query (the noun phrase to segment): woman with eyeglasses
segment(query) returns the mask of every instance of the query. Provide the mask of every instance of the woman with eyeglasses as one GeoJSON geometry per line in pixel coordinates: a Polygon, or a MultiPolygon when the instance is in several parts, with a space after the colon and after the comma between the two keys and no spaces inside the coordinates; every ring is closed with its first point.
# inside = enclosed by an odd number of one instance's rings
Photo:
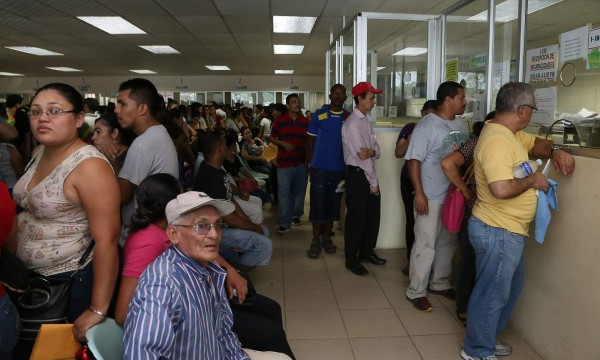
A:
{"type": "Polygon", "coordinates": [[[86,330],[103,321],[107,315],[118,271],[117,243],[120,231],[120,193],[116,178],[106,158],[94,146],[88,145],[78,138],[78,130],[84,122],[82,95],[70,85],[53,83],[44,86],[35,93],[29,114],[32,133],[40,145],[27,166],[24,174],[14,187],[13,195],[17,203],[23,210],[18,217],[18,240],[16,253],[28,269],[44,275],[52,282],[71,282],[67,315],[68,321],[74,322],[73,331],[76,340],[84,342],[86,330]],[[78,264],[90,247],[94,247],[82,266],[78,264]]]}
{"type": "MultiPolygon", "coordinates": [[[[183,192],[177,179],[168,174],[159,173],[151,175],[141,182],[136,190],[137,208],[135,213],[132,217],[130,233],[125,244],[122,274],[115,314],[115,321],[122,326],[125,322],[129,305],[140,277],[145,269],[160,255],[171,246],[166,230],[168,225],[165,212],[166,204],[183,192]]],[[[232,308],[234,319],[233,329],[243,346],[252,350],[282,352],[294,358],[288,343],[282,326],[281,309],[276,302],[256,293],[253,306],[243,306],[248,291],[247,282],[232,265],[219,255],[216,262],[227,271],[226,284],[230,300],[235,292],[241,308],[232,308]]],[[[200,238],[206,235],[214,225],[219,233],[223,224],[198,223],[192,226],[192,231],[200,238]]]]}

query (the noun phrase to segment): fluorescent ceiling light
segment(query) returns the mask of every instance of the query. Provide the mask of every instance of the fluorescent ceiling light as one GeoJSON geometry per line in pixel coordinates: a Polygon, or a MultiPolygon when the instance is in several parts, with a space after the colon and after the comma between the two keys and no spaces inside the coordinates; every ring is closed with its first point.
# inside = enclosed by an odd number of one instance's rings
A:
{"type": "Polygon", "coordinates": [[[316,21],[317,17],[307,17],[285,16],[273,16],[273,33],[304,33],[309,34],[311,31],[316,21]]]}
{"type": "Polygon", "coordinates": [[[294,70],[274,70],[274,73],[277,74],[293,74],[294,72],[294,70]]]}
{"type": "Polygon", "coordinates": [[[379,71],[384,69],[387,67],[377,67],[377,71],[379,71]]]}
{"type": "Polygon", "coordinates": [[[83,70],[67,67],[46,67],[47,69],[56,70],[54,71],[69,72],[80,72],[83,70]]]}
{"type": "Polygon", "coordinates": [[[13,73],[7,72],[0,72],[0,76],[25,76],[22,74],[13,73]]]}
{"type": "Polygon", "coordinates": [[[143,46],[145,45],[140,45],[138,46],[150,52],[157,54],[180,54],[180,52],[173,48],[167,45],[151,45],[143,46]]]}
{"type": "Polygon", "coordinates": [[[274,54],[301,54],[303,51],[304,46],[298,45],[274,45],[274,54]]]}
{"type": "Polygon", "coordinates": [[[426,48],[408,47],[407,47],[391,55],[398,56],[416,56],[427,53],[427,49],[426,48]]]}
{"type": "MultiPolygon", "coordinates": [[[[518,18],[518,2],[509,0],[496,5],[496,22],[508,22],[518,18]]],[[[528,14],[530,14],[555,4],[562,2],[564,0],[528,0],[528,14]]],[[[480,21],[487,22],[488,12],[487,10],[468,18],[469,21],[480,21]]]]}
{"type": "Polygon", "coordinates": [[[226,71],[231,70],[228,66],[222,65],[206,65],[206,66],[209,70],[218,71],[226,71]]]}
{"type": "Polygon", "coordinates": [[[93,26],[110,34],[146,34],[146,32],[132,24],[123,18],[118,16],[92,16],[88,17],[84,16],[79,16],[78,18],[83,21],[93,26]]]}
{"type": "Polygon", "coordinates": [[[36,47],[22,46],[5,46],[5,48],[30,54],[36,55],[39,56],[62,56],[63,54],[36,47]]]}
{"type": "Polygon", "coordinates": [[[157,73],[151,70],[144,69],[140,69],[138,70],[129,70],[132,72],[140,74],[155,74],[157,73]]]}

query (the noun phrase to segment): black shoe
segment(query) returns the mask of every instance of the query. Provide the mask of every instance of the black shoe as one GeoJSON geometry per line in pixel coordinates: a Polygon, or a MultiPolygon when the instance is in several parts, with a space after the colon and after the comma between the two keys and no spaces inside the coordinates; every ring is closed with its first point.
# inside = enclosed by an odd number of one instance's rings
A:
{"type": "Polygon", "coordinates": [[[296,217],[295,216],[292,220],[292,222],[294,226],[298,226],[301,225],[301,221],[300,218],[296,217]]]}
{"type": "Polygon", "coordinates": [[[310,248],[307,252],[308,257],[312,259],[316,259],[318,258],[320,253],[321,253],[321,244],[317,241],[316,243],[313,239],[313,242],[311,242],[310,248]]]}
{"type": "Polygon", "coordinates": [[[346,264],[346,268],[356,275],[363,276],[367,275],[370,273],[368,271],[362,264],[358,263],[359,264],[351,265],[346,264]]]}
{"type": "Polygon", "coordinates": [[[376,265],[384,265],[387,261],[388,260],[379,257],[374,253],[370,256],[365,258],[361,258],[360,261],[370,263],[376,265]]]}

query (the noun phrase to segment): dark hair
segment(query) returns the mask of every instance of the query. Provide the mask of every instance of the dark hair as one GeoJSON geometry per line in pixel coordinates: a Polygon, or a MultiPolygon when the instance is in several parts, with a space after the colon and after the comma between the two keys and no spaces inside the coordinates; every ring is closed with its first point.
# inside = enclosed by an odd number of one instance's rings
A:
{"type": "Polygon", "coordinates": [[[519,107],[525,105],[532,105],[535,90],[530,84],[519,82],[510,82],[503,85],[498,92],[496,100],[496,109],[497,113],[509,113],[518,110],[519,107]]]}
{"type": "Polygon", "coordinates": [[[282,115],[286,113],[287,113],[287,108],[284,104],[280,103],[277,103],[273,105],[273,109],[279,111],[282,115]]]}
{"type": "Polygon", "coordinates": [[[437,100],[427,100],[423,105],[421,111],[432,110],[437,110],[437,100]]]}
{"type": "Polygon", "coordinates": [[[135,192],[138,206],[131,219],[130,233],[143,229],[147,227],[154,222],[166,218],[165,209],[168,202],[176,198],[182,191],[181,186],[178,179],[169,174],[163,173],[157,173],[149,176],[140,183],[135,192]]]}
{"type": "Polygon", "coordinates": [[[344,92],[345,94],[346,90],[346,87],[342,84],[337,83],[333,85],[330,89],[330,94],[334,92],[336,88],[341,88],[344,92]]]}
{"type": "Polygon", "coordinates": [[[97,99],[93,98],[85,98],[84,100],[84,104],[88,106],[89,109],[93,112],[95,112],[99,110],[100,106],[99,102],[97,99]]]}
{"type": "Polygon", "coordinates": [[[199,150],[203,153],[205,158],[208,158],[213,155],[218,145],[222,143],[223,138],[219,132],[214,131],[212,132],[207,132],[199,136],[198,141],[199,150]]]}
{"type": "Polygon", "coordinates": [[[236,119],[242,114],[242,110],[240,109],[234,109],[232,113],[232,119],[236,119]]]}
{"type": "Polygon", "coordinates": [[[183,114],[183,112],[177,108],[173,108],[175,109],[171,109],[168,111],[169,115],[169,119],[173,120],[175,119],[179,119],[183,114]]]}
{"type": "Polygon", "coordinates": [[[20,95],[14,94],[12,94],[8,96],[6,100],[6,106],[7,108],[11,108],[17,105],[22,103],[24,99],[20,95]]]}
{"type": "Polygon", "coordinates": [[[236,144],[238,140],[238,133],[233,130],[228,130],[228,131],[225,136],[225,141],[226,145],[228,148],[234,144],[236,144]]]}
{"type": "Polygon", "coordinates": [[[66,99],[69,104],[73,106],[72,112],[76,113],[83,112],[83,99],[80,93],[76,89],[69,85],[62,83],[51,83],[42,87],[36,91],[33,98],[43,91],[50,90],[54,90],[58,92],[62,96],[66,99]]]}
{"type": "Polygon", "coordinates": [[[365,98],[368,91],[366,91],[358,95],[353,97],[355,105],[358,105],[359,101],[359,98],[363,98],[363,99],[365,98]]]}
{"type": "Polygon", "coordinates": [[[442,104],[445,101],[446,97],[454,98],[458,93],[458,89],[464,89],[464,87],[458,83],[453,81],[442,82],[438,88],[437,92],[436,97],[438,104],[442,104]]]}
{"type": "Polygon", "coordinates": [[[0,117],[7,119],[6,118],[8,117],[6,109],[6,106],[4,104],[0,103],[0,117]]]}
{"type": "Polygon", "coordinates": [[[101,122],[105,126],[108,128],[111,133],[114,129],[118,130],[121,135],[121,144],[128,146],[132,143],[136,136],[132,130],[122,128],[115,114],[113,113],[109,113],[102,116],[95,120],[95,123],[101,122]]]}
{"type": "Polygon", "coordinates": [[[487,114],[484,120],[491,120],[495,118],[496,112],[495,110],[487,114]]]}
{"type": "Polygon", "coordinates": [[[484,125],[484,122],[482,121],[476,121],[478,122],[474,122],[472,126],[472,130],[473,134],[479,137],[484,125]]]}
{"type": "Polygon", "coordinates": [[[146,79],[140,78],[135,78],[123,82],[119,87],[118,91],[130,90],[129,97],[139,104],[146,104],[151,115],[156,117],[161,109],[165,109],[164,102],[164,98],[158,92],[153,83],[146,79]]]}
{"type": "Polygon", "coordinates": [[[293,93],[286,96],[286,104],[289,104],[291,99],[292,98],[294,97],[299,98],[299,95],[297,93],[293,93]]]}

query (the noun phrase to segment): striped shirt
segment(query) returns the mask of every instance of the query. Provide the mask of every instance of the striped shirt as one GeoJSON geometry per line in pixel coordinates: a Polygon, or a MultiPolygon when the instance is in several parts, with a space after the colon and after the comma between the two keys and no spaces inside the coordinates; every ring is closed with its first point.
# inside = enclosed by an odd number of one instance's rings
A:
{"type": "Polygon", "coordinates": [[[291,151],[287,151],[281,146],[278,147],[277,162],[277,167],[280,168],[297,166],[305,162],[305,142],[307,135],[307,130],[309,126],[309,120],[303,116],[300,116],[294,120],[290,118],[289,113],[286,113],[276,119],[272,127],[271,134],[271,138],[273,138],[293,144],[295,148],[291,151]]]}
{"type": "Polygon", "coordinates": [[[208,359],[212,360],[229,359],[249,359],[248,355],[243,351],[237,337],[232,331],[233,315],[224,291],[226,272],[212,261],[207,268],[202,267],[180,251],[176,246],[172,246],[146,268],[141,276],[130,304],[124,328],[125,359],[208,359]]]}

